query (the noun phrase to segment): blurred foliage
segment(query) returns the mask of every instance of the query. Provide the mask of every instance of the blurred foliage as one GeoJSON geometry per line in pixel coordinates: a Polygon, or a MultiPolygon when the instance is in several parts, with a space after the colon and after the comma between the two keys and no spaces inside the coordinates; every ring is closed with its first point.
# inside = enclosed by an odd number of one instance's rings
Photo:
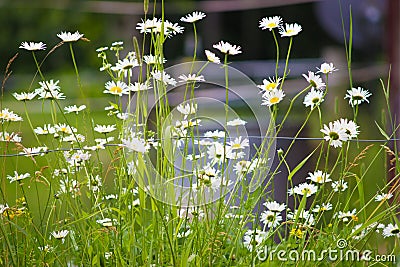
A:
{"type": "MultiPolygon", "coordinates": [[[[98,66],[97,55],[94,50],[100,46],[107,45],[111,42],[123,38],[128,42],[135,31],[135,24],[140,20],[140,16],[126,15],[93,13],[87,12],[86,3],[96,1],[70,0],[63,0],[59,1],[43,0],[36,1],[26,0],[13,1],[9,0],[2,0],[0,4],[0,19],[2,26],[2,38],[0,38],[0,67],[3,71],[9,59],[16,53],[21,42],[26,41],[45,42],[48,47],[47,51],[60,41],[56,34],[62,31],[74,31],[78,30],[91,40],[90,44],[80,44],[76,46],[76,54],[80,61],[91,67],[98,66]]],[[[237,60],[272,58],[274,54],[273,43],[258,27],[258,20],[264,16],[280,14],[284,18],[293,18],[308,30],[304,32],[292,55],[294,57],[318,57],[321,47],[331,42],[319,27],[313,12],[312,4],[305,4],[301,5],[287,6],[266,9],[207,14],[214,19],[199,25],[199,33],[205,48],[209,48],[213,43],[217,42],[216,37],[239,44],[246,48],[237,60]],[[214,27],[214,33],[209,34],[210,27],[214,27]],[[314,39],[313,44],[308,43],[308,39],[314,39]],[[322,38],[310,38],[318,34],[322,38]]],[[[184,35],[168,42],[166,53],[170,57],[176,58],[184,55],[183,38],[190,38],[191,25],[185,25],[188,32],[184,35]]],[[[167,0],[168,3],[174,2],[177,9],[173,14],[167,14],[168,19],[172,21],[179,21],[180,16],[194,8],[189,5],[192,1],[177,1],[167,0]]],[[[55,51],[58,55],[49,59],[44,67],[50,69],[70,63],[68,53],[62,53],[55,51]]],[[[30,55],[26,53],[20,53],[18,59],[14,64],[14,68],[23,71],[31,71],[32,69],[26,60],[30,55]]],[[[142,1],[125,1],[142,3],[142,1]]]]}
{"type": "MultiPolygon", "coordinates": [[[[81,12],[81,6],[84,1],[71,0],[55,1],[24,1],[6,1],[0,5],[0,19],[3,26],[1,31],[2,35],[0,39],[0,52],[1,56],[0,67],[3,72],[9,59],[18,52],[19,45],[24,41],[33,41],[37,42],[41,41],[47,44],[47,52],[61,40],[55,35],[63,31],[78,31],[84,34],[92,42],[88,44],[84,43],[80,43],[76,46],[76,55],[79,60],[84,61],[91,65],[97,66],[98,62],[97,55],[95,51],[99,43],[103,43],[114,36],[108,30],[111,20],[115,20],[115,16],[100,14],[81,12]]],[[[48,70],[57,67],[72,64],[68,53],[56,51],[57,56],[50,56],[43,67],[48,70]]],[[[30,53],[20,53],[12,68],[21,71],[32,72],[32,67],[28,62],[33,62],[30,53]]]]}

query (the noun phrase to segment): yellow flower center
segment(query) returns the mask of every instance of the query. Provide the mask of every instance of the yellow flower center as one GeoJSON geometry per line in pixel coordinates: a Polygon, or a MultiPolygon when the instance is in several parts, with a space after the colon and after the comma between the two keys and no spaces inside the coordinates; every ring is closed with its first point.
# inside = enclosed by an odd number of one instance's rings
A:
{"type": "Polygon", "coordinates": [[[279,97],[275,97],[277,96],[273,97],[270,99],[270,103],[273,104],[275,104],[279,102],[279,97]]]}
{"type": "Polygon", "coordinates": [[[113,86],[115,87],[110,88],[110,92],[120,94],[122,92],[122,88],[118,86],[113,86]]]}
{"type": "Polygon", "coordinates": [[[277,26],[276,23],[272,22],[268,23],[270,24],[267,24],[268,29],[269,28],[273,28],[277,26]]]}
{"type": "Polygon", "coordinates": [[[294,33],[294,30],[290,29],[286,31],[287,34],[291,34],[294,33]]]}
{"type": "Polygon", "coordinates": [[[310,192],[312,191],[308,188],[304,188],[301,192],[305,195],[312,193],[310,192]]]}
{"type": "Polygon", "coordinates": [[[241,148],[241,144],[237,143],[238,144],[233,144],[232,147],[234,149],[240,149],[241,148]]]}
{"type": "Polygon", "coordinates": [[[266,86],[267,91],[268,90],[269,91],[275,89],[277,87],[277,83],[273,82],[272,82],[270,83],[266,86]]]}
{"type": "Polygon", "coordinates": [[[316,179],[317,182],[322,182],[324,180],[322,176],[317,176],[316,179]]]}

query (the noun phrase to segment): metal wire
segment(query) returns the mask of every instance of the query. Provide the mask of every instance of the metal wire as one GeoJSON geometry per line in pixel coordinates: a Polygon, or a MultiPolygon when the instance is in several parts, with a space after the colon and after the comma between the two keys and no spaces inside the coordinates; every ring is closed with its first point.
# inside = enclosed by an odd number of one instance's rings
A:
{"type": "MultiPolygon", "coordinates": [[[[34,156],[56,152],[63,152],[67,151],[76,150],[93,151],[93,149],[85,148],[60,148],[56,149],[50,149],[45,151],[30,153],[24,153],[4,154],[0,154],[0,158],[8,157],[29,156],[34,156]]],[[[262,138],[281,140],[287,140],[294,141],[292,140],[307,141],[323,141],[325,138],[311,137],[300,137],[294,138],[296,137],[282,136],[272,137],[252,136],[248,136],[245,138],[264,139],[262,138]]],[[[400,141],[400,138],[395,138],[391,139],[352,139],[347,141],[352,142],[357,142],[378,143],[385,143],[389,142],[400,141]]],[[[104,146],[110,147],[117,146],[121,147],[124,145],[118,144],[104,144],[104,146]]],[[[154,141],[161,141],[165,139],[154,139],[154,141]]],[[[207,137],[198,137],[200,138],[211,139],[213,138],[207,137]]],[[[174,138],[177,139],[185,139],[184,138],[174,138]]],[[[190,136],[186,138],[191,138],[190,136]]]]}

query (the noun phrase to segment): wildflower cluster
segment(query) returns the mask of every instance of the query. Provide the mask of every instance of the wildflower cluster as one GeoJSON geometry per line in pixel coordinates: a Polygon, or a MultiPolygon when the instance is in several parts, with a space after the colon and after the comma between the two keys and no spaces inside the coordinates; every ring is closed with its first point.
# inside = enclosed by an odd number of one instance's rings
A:
{"type": "MultiPolygon", "coordinates": [[[[89,265],[214,266],[247,266],[261,264],[262,259],[254,258],[266,248],[301,251],[309,248],[321,251],[336,244],[337,239],[344,239],[352,247],[378,248],[370,239],[385,242],[391,250],[398,252],[398,247],[393,240],[400,237],[398,205],[390,203],[398,198],[398,182],[380,183],[378,192],[369,193],[369,177],[378,156],[369,161],[370,145],[360,151],[359,134],[365,134],[367,127],[357,118],[360,104],[368,103],[372,93],[362,87],[352,88],[339,98],[354,111],[351,119],[325,105],[327,96],[338,92],[329,88],[329,81],[338,70],[333,63],[324,62],[298,79],[305,89],[291,88],[285,81],[292,77],[288,67],[293,38],[304,30],[298,23],[284,23],[280,16],[266,17],[259,20],[259,27],[271,34],[277,49],[276,70],[259,85],[252,84],[245,89],[257,99],[256,105],[249,108],[254,117],[231,107],[230,96],[233,92],[240,98],[240,90],[236,91],[228,59],[245,52],[242,47],[223,40],[217,42],[201,56],[208,61],[196,62],[197,42],[196,24],[207,17],[205,13],[197,11],[181,17],[180,22],[192,24],[196,42],[193,61],[166,69],[163,49],[169,39],[185,32],[178,23],[150,16],[137,23],[136,28],[142,36],[143,46],[134,38],[133,50],[129,51],[120,40],[96,50],[100,63],[99,72],[107,77],[106,83],[97,85],[107,100],[100,116],[92,115],[90,101],[67,99],[64,80],[48,79],[35,57],[48,47],[42,42],[22,42],[20,48],[32,52],[39,80],[37,89],[12,93],[15,102],[23,106],[26,115],[19,115],[3,105],[0,114],[1,126],[0,143],[4,159],[0,211],[2,249],[0,253],[0,263],[6,265],[52,265],[85,266],[89,265]],[[308,125],[311,134],[315,129],[315,148],[295,165],[289,156],[299,154],[292,147],[308,125]],[[305,120],[294,133],[289,145],[275,153],[275,145],[295,105],[297,117],[305,120]],[[202,88],[203,83],[216,84],[212,75],[222,75],[224,83],[219,85],[225,99],[202,88]],[[280,66],[279,43],[277,36],[290,39],[284,66],[280,66]],[[42,111],[41,121],[34,121],[31,109],[36,104],[42,111]],[[32,133],[21,132],[21,124],[28,123],[32,133]],[[248,134],[258,123],[260,136],[248,134]]],[[[87,39],[77,31],[56,34],[61,40],[55,49],[68,45],[74,63],[73,44],[87,39]]],[[[378,152],[391,159],[392,170],[397,173],[397,153],[385,145],[378,152]]],[[[76,64],[77,89],[84,91],[76,64]]],[[[324,259],[324,265],[333,263],[324,259]]]]}

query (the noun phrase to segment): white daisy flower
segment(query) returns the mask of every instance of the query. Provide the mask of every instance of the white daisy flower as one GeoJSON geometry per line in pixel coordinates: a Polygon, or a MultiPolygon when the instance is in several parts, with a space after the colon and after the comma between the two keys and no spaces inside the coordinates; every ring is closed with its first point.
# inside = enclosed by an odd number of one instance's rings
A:
{"type": "Polygon", "coordinates": [[[60,231],[54,231],[50,234],[56,239],[63,239],[69,234],[69,230],[62,230],[60,231]]]}
{"type": "Polygon", "coordinates": [[[214,162],[212,163],[221,162],[224,158],[224,153],[226,153],[226,150],[222,144],[218,142],[214,142],[213,145],[207,147],[207,150],[208,158],[214,162]]]}
{"type": "Polygon", "coordinates": [[[37,98],[40,99],[53,99],[62,100],[66,98],[66,95],[65,97],[64,93],[57,91],[40,91],[42,92],[37,91],[39,97],[37,98]]]}
{"type": "Polygon", "coordinates": [[[135,67],[139,66],[139,63],[138,63],[134,53],[133,54],[133,55],[128,56],[125,58],[121,60],[121,59],[117,62],[115,66],[111,67],[111,70],[118,72],[119,76],[121,73],[125,76],[123,77],[127,77],[131,75],[132,73],[132,69],[135,67]]]}
{"type": "Polygon", "coordinates": [[[241,126],[246,124],[247,122],[243,120],[239,119],[241,118],[237,118],[233,120],[227,122],[227,126],[241,126]]]}
{"type": "Polygon", "coordinates": [[[319,89],[319,90],[323,90],[326,85],[325,84],[320,76],[321,75],[316,75],[314,72],[308,71],[308,75],[304,74],[302,76],[309,82],[313,89],[314,88],[319,89]]]}
{"type": "Polygon", "coordinates": [[[230,147],[227,147],[226,150],[226,158],[229,159],[234,160],[238,160],[244,158],[244,157],[246,154],[242,151],[234,150],[230,147]]]}
{"type": "Polygon", "coordinates": [[[23,140],[22,139],[18,134],[19,133],[13,133],[15,132],[10,133],[3,131],[5,132],[0,132],[0,141],[6,142],[10,142],[19,143],[23,140]]]}
{"type": "Polygon", "coordinates": [[[331,210],[332,210],[332,204],[330,203],[323,203],[320,205],[317,204],[312,210],[312,212],[313,212],[317,213],[326,211],[331,210]]]}
{"type": "Polygon", "coordinates": [[[213,131],[207,131],[204,135],[204,137],[217,139],[220,138],[224,138],[226,134],[226,132],[224,131],[217,130],[213,131]]]}
{"type": "Polygon", "coordinates": [[[345,119],[341,118],[340,120],[334,122],[339,124],[341,128],[345,131],[348,136],[348,139],[356,138],[358,136],[359,132],[358,128],[360,127],[353,121],[346,118],[345,119]]]}
{"type": "Polygon", "coordinates": [[[94,131],[98,132],[99,133],[109,133],[115,130],[116,129],[116,125],[114,124],[112,125],[97,125],[94,127],[94,131]]]}
{"type": "Polygon", "coordinates": [[[321,172],[323,171],[318,170],[313,173],[309,173],[309,176],[305,179],[311,180],[313,182],[321,184],[332,181],[329,177],[331,175],[329,174],[321,172]]]}
{"type": "Polygon", "coordinates": [[[155,56],[151,55],[145,55],[143,59],[146,64],[149,65],[162,64],[166,63],[166,59],[165,58],[161,58],[159,55],[155,56]]]}
{"type": "Polygon", "coordinates": [[[359,105],[365,101],[365,102],[369,103],[368,96],[369,98],[372,94],[367,90],[362,88],[363,87],[360,87],[356,88],[352,88],[351,90],[347,90],[347,94],[345,95],[344,99],[348,98],[349,99],[349,103],[353,108],[355,105],[359,105]]]}
{"type": "Polygon", "coordinates": [[[80,40],[84,35],[76,31],[75,33],[67,32],[62,32],[56,35],[64,42],[74,42],[80,40]]]}
{"type": "Polygon", "coordinates": [[[145,21],[142,20],[142,22],[137,24],[136,29],[141,31],[139,32],[142,33],[161,33],[162,28],[164,28],[164,35],[168,37],[171,37],[179,33],[183,33],[184,28],[180,26],[176,23],[172,23],[168,21],[164,21],[164,24],[161,20],[161,19],[154,18],[152,19],[148,19],[145,21]]]}
{"type": "Polygon", "coordinates": [[[281,212],[285,210],[286,208],[286,204],[284,203],[279,203],[275,201],[268,201],[263,203],[263,204],[269,211],[276,212],[281,212]]]}
{"type": "Polygon", "coordinates": [[[289,189],[289,194],[290,196],[294,194],[303,195],[304,195],[307,197],[308,197],[316,193],[319,187],[313,184],[303,183],[298,185],[293,188],[289,189]]]}
{"type": "Polygon", "coordinates": [[[80,134],[70,134],[72,135],[62,137],[61,141],[62,140],[64,142],[68,142],[72,144],[76,142],[81,143],[83,143],[86,139],[86,137],[84,135],[80,134]]]}
{"type": "Polygon", "coordinates": [[[317,89],[312,88],[310,92],[308,92],[304,99],[303,104],[307,107],[311,106],[311,109],[315,108],[315,107],[320,105],[324,100],[324,92],[320,90],[315,90],[317,89]]]}
{"type": "Polygon", "coordinates": [[[261,214],[261,222],[262,222],[269,228],[274,228],[278,226],[279,226],[282,221],[282,216],[277,213],[273,212],[268,210],[269,211],[263,211],[261,214]]]}
{"type": "Polygon", "coordinates": [[[91,155],[88,151],[81,150],[77,150],[75,151],[66,151],[64,154],[64,156],[66,160],[70,165],[70,166],[75,167],[80,166],[90,159],[91,155]]]}
{"type": "Polygon", "coordinates": [[[30,177],[30,174],[28,173],[20,174],[19,175],[17,171],[14,171],[14,175],[13,176],[11,175],[7,175],[7,179],[11,180],[10,181],[10,183],[17,182],[15,181],[20,181],[22,180],[30,177]]]}
{"type": "Polygon", "coordinates": [[[287,214],[287,218],[294,221],[296,217],[297,216],[298,216],[297,219],[299,223],[308,225],[310,226],[314,224],[315,222],[314,216],[310,211],[302,209],[300,213],[297,209],[292,212],[290,212],[287,214]]]}
{"type": "Polygon", "coordinates": [[[389,236],[394,236],[398,238],[400,238],[400,228],[398,226],[391,223],[389,223],[383,230],[382,234],[384,238],[391,237],[389,236]]]}
{"type": "Polygon", "coordinates": [[[52,79],[48,81],[43,81],[39,82],[39,85],[42,86],[34,91],[38,91],[36,92],[44,91],[58,91],[60,90],[60,86],[58,85],[59,81],[60,80],[55,81],[52,79]]]}
{"type": "Polygon", "coordinates": [[[36,98],[37,92],[31,92],[25,93],[27,92],[23,92],[21,93],[15,93],[11,94],[16,98],[16,100],[21,101],[25,101],[32,100],[35,96],[36,98]]]}
{"type": "Polygon", "coordinates": [[[118,199],[118,195],[114,194],[109,194],[107,195],[106,195],[102,198],[106,200],[118,199]]]}
{"type": "Polygon", "coordinates": [[[333,65],[333,63],[326,63],[326,62],[321,64],[320,68],[317,67],[318,71],[317,73],[320,73],[329,74],[335,71],[337,71],[337,70],[333,65]]]}
{"type": "Polygon", "coordinates": [[[155,80],[162,82],[166,85],[168,84],[174,86],[176,85],[176,80],[173,78],[168,74],[164,71],[155,70],[151,72],[152,75],[155,80]]]}
{"type": "Polygon", "coordinates": [[[103,66],[99,68],[99,71],[103,72],[103,71],[111,69],[112,65],[109,63],[105,64],[104,62],[103,65],[103,66]]]}
{"type": "Polygon", "coordinates": [[[7,108],[6,108],[0,111],[0,121],[1,123],[8,122],[12,122],[23,121],[22,117],[17,114],[16,114],[12,111],[7,108]]]}
{"type": "MultiPolygon", "coordinates": [[[[184,27],[179,26],[178,23],[172,23],[167,20],[164,22],[164,26],[165,36],[170,37],[171,37],[174,35],[180,34],[184,32],[184,27]]],[[[158,32],[161,32],[162,25],[161,21],[157,26],[158,32]]]]}
{"type": "Polygon", "coordinates": [[[350,220],[357,221],[358,219],[356,215],[356,209],[354,209],[351,211],[344,212],[340,211],[334,214],[338,219],[343,221],[344,222],[348,222],[350,220]]]}
{"type": "Polygon", "coordinates": [[[379,202],[387,200],[393,197],[393,194],[389,193],[387,193],[377,194],[380,192],[378,192],[374,199],[375,199],[375,201],[379,202]]]}
{"type": "Polygon", "coordinates": [[[154,19],[148,19],[145,21],[141,20],[143,21],[139,23],[137,23],[136,29],[141,31],[139,32],[141,33],[147,33],[156,32],[157,26],[158,28],[159,20],[156,18],[152,18],[154,19]]]}
{"type": "Polygon", "coordinates": [[[117,112],[116,117],[122,120],[125,120],[129,118],[130,114],[131,113],[118,113],[117,112]]]}
{"type": "Polygon", "coordinates": [[[117,47],[122,48],[123,44],[124,44],[123,41],[114,41],[111,45],[112,47],[110,48],[114,48],[117,47]]]}
{"type": "Polygon", "coordinates": [[[186,17],[183,17],[180,19],[182,22],[193,23],[202,19],[207,16],[206,15],[206,14],[202,12],[195,11],[191,14],[186,15],[186,17]]]}
{"type": "Polygon", "coordinates": [[[215,54],[208,50],[205,50],[205,53],[208,60],[209,61],[213,63],[219,64],[220,62],[219,56],[218,58],[215,54]]]}
{"type": "Polygon", "coordinates": [[[242,141],[242,136],[238,136],[240,137],[236,138],[228,143],[228,146],[229,144],[231,150],[242,149],[246,148],[244,147],[249,147],[249,139],[245,138],[242,141]]]}
{"type": "Polygon", "coordinates": [[[268,92],[266,91],[271,91],[277,89],[278,89],[278,87],[282,78],[277,78],[277,79],[273,77],[272,79],[270,76],[269,80],[265,79],[263,79],[263,84],[261,85],[257,85],[257,87],[261,89],[263,91],[268,92]]]}
{"type": "Polygon", "coordinates": [[[279,28],[281,26],[282,22],[282,18],[279,16],[275,16],[271,17],[267,17],[263,18],[262,19],[259,23],[259,27],[263,30],[269,29],[267,30],[271,31],[275,28],[279,28]]]}
{"type": "Polygon", "coordinates": [[[149,147],[149,145],[142,139],[140,139],[136,137],[132,137],[128,139],[122,139],[122,146],[126,148],[131,151],[135,151],[137,152],[144,153],[148,151],[149,147]]]}
{"type": "Polygon", "coordinates": [[[46,246],[39,246],[38,249],[43,252],[48,253],[48,252],[52,252],[54,251],[54,247],[53,247],[49,245],[44,245],[46,246]]]}
{"type": "Polygon", "coordinates": [[[175,126],[176,128],[180,128],[182,131],[182,129],[186,129],[190,127],[198,126],[201,121],[200,119],[191,119],[193,120],[188,120],[176,121],[175,126]]]}
{"type": "Polygon", "coordinates": [[[196,104],[191,103],[187,103],[186,105],[181,104],[176,107],[178,108],[176,108],[181,114],[185,115],[185,119],[188,115],[195,114],[197,110],[197,104],[195,103],[196,104]]]}
{"type": "Polygon", "coordinates": [[[77,129],[71,126],[64,123],[62,123],[54,125],[54,127],[56,131],[56,132],[60,132],[64,134],[69,134],[69,135],[73,133],[73,132],[77,132],[77,129]]]}
{"type": "Polygon", "coordinates": [[[213,191],[221,190],[221,186],[222,187],[230,186],[232,183],[232,181],[227,181],[228,183],[222,180],[222,179],[219,175],[219,170],[217,170],[209,165],[207,165],[201,170],[196,170],[192,173],[197,177],[197,182],[193,183],[192,188],[194,192],[196,192],[201,188],[206,187],[212,190],[213,191]]]}
{"type": "Polygon", "coordinates": [[[104,93],[121,96],[127,93],[127,89],[128,89],[127,85],[123,82],[119,81],[115,82],[116,81],[108,81],[105,85],[106,90],[103,91],[103,94],[104,93]]]}
{"type": "Polygon", "coordinates": [[[298,24],[297,23],[291,24],[286,23],[285,26],[286,27],[281,26],[279,32],[281,35],[281,37],[289,37],[294,36],[298,34],[302,31],[302,27],[298,24]]]}
{"type": "Polygon", "coordinates": [[[19,48],[24,49],[30,51],[45,50],[47,45],[42,42],[37,43],[33,42],[22,42],[19,48]]]}
{"type": "Polygon", "coordinates": [[[187,76],[184,74],[183,74],[178,77],[182,82],[204,82],[205,80],[203,75],[196,76],[198,75],[195,74],[188,74],[187,76]]]}
{"type": "Polygon", "coordinates": [[[81,111],[85,109],[86,109],[86,105],[82,105],[78,107],[75,105],[70,106],[64,107],[64,108],[66,114],[74,112],[77,114],[81,111]]]}
{"type": "Polygon", "coordinates": [[[133,84],[128,85],[127,90],[132,92],[145,91],[146,91],[152,88],[147,82],[144,83],[136,82],[133,84]]]}
{"type": "Polygon", "coordinates": [[[321,132],[325,134],[324,139],[329,142],[330,145],[336,148],[337,147],[341,147],[343,142],[348,140],[348,136],[344,129],[341,127],[339,123],[337,123],[329,122],[328,126],[324,124],[324,128],[320,130],[321,132]]]}
{"type": "Polygon", "coordinates": [[[243,175],[249,173],[251,173],[254,169],[254,163],[253,165],[251,161],[244,160],[241,160],[236,163],[233,169],[237,175],[243,175]]]}
{"type": "Polygon", "coordinates": [[[260,245],[264,243],[264,242],[268,237],[268,233],[264,231],[258,229],[254,229],[254,230],[247,230],[243,238],[243,244],[250,252],[256,250],[260,248],[260,245]]]}
{"type": "Polygon", "coordinates": [[[38,155],[42,156],[47,152],[48,148],[46,147],[36,147],[28,148],[24,147],[22,152],[19,154],[23,154],[27,157],[38,156],[38,155]]]}
{"type": "Polygon", "coordinates": [[[103,52],[107,51],[109,48],[107,47],[100,47],[96,49],[96,52],[100,53],[103,52]]]}
{"type": "Polygon", "coordinates": [[[200,159],[205,156],[203,155],[205,154],[199,153],[201,154],[195,154],[197,155],[190,154],[186,156],[186,159],[190,161],[195,161],[200,159]]]}
{"type": "Polygon", "coordinates": [[[336,192],[341,192],[345,191],[348,187],[348,183],[342,180],[338,180],[340,181],[333,181],[331,185],[335,193],[336,192]]]}
{"type": "Polygon", "coordinates": [[[240,46],[232,45],[230,43],[222,41],[221,40],[218,44],[214,44],[213,47],[221,52],[225,54],[234,55],[236,55],[242,53],[241,48],[240,46]]]}
{"type": "Polygon", "coordinates": [[[114,218],[113,219],[109,218],[103,218],[105,219],[100,219],[96,220],[96,222],[104,227],[111,227],[117,225],[118,225],[118,220],[114,218]]]}
{"type": "Polygon", "coordinates": [[[278,89],[276,90],[268,91],[263,94],[262,97],[263,99],[261,105],[266,105],[269,107],[273,106],[273,105],[277,104],[282,101],[285,94],[283,90],[278,89]]]}
{"type": "Polygon", "coordinates": [[[42,129],[42,127],[38,127],[34,129],[34,132],[38,135],[43,135],[52,134],[56,133],[56,131],[55,127],[54,127],[49,124],[45,125],[44,125],[42,129]]]}

